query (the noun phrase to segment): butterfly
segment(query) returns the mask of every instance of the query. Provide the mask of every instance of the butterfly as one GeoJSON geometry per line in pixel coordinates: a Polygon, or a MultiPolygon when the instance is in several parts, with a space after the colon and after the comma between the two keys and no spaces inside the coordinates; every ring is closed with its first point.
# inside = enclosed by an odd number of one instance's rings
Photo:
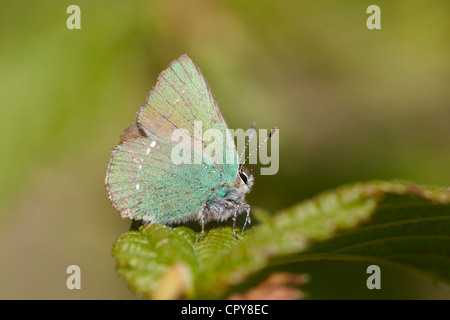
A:
{"type": "MultiPolygon", "coordinates": [[[[147,96],[146,103],[140,107],[134,124],[123,131],[119,144],[112,150],[105,181],[109,196],[113,205],[120,213],[122,218],[129,218],[147,223],[161,223],[171,225],[197,220],[201,225],[200,241],[205,232],[205,224],[210,221],[223,221],[233,218],[233,234],[237,238],[236,219],[239,214],[246,212],[245,222],[242,230],[251,223],[250,207],[245,201],[245,195],[251,191],[254,181],[253,172],[239,164],[234,139],[214,140],[212,144],[221,142],[223,146],[223,161],[216,161],[204,156],[201,163],[174,163],[173,158],[173,151],[178,142],[173,140],[174,131],[183,129],[186,134],[195,137],[195,123],[201,122],[204,129],[213,128],[220,130],[225,135],[229,135],[228,127],[217,102],[205,78],[197,65],[187,55],[183,55],[171,63],[159,76],[156,85],[147,96]],[[224,161],[227,156],[234,161],[224,161]]],[[[192,152],[195,159],[202,151],[194,147],[192,152]]],[[[206,141],[200,141],[200,146],[205,147],[206,141]]]]}

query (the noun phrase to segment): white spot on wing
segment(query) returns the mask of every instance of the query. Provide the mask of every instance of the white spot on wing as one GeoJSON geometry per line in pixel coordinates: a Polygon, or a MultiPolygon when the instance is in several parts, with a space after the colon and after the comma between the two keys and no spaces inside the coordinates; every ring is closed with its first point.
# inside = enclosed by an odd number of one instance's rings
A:
{"type": "Polygon", "coordinates": [[[139,190],[140,186],[139,182],[137,185],[136,183],[136,190],[139,190]]]}
{"type": "Polygon", "coordinates": [[[146,155],[148,155],[149,154],[151,149],[149,148],[147,148],[146,155]]]}
{"type": "Polygon", "coordinates": [[[156,141],[152,141],[152,144],[151,142],[150,146],[152,149],[155,145],[156,147],[156,141]]]}

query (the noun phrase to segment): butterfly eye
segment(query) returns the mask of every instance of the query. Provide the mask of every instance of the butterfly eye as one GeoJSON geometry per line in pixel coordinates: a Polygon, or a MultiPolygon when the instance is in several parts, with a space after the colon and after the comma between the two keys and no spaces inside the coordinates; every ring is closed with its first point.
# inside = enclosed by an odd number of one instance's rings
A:
{"type": "Polygon", "coordinates": [[[248,178],[247,176],[244,172],[240,172],[239,174],[242,181],[246,184],[247,184],[248,178]]]}

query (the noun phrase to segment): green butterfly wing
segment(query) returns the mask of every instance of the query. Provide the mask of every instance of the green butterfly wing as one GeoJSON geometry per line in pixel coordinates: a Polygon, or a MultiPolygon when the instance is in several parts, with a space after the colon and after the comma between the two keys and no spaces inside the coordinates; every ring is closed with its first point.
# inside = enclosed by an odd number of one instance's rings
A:
{"type": "Polygon", "coordinates": [[[107,183],[111,199],[115,207],[120,211],[123,218],[127,217],[138,220],[157,222],[168,222],[180,220],[195,215],[199,211],[203,204],[217,197],[225,194],[234,179],[230,176],[226,177],[213,165],[197,164],[181,164],[177,165],[172,162],[171,154],[174,144],[163,140],[157,142],[150,138],[129,139],[114,149],[108,168],[107,183]]]}
{"type": "MultiPolygon", "coordinates": [[[[193,138],[194,132],[193,127],[194,121],[201,121],[204,129],[212,128],[223,130],[228,129],[215,98],[206,80],[197,65],[186,55],[183,55],[171,63],[169,67],[160,74],[156,86],[149,93],[146,104],[140,108],[137,118],[137,122],[141,129],[150,137],[154,137],[170,141],[171,136],[173,131],[178,128],[185,128],[193,138]]],[[[234,143],[228,147],[234,148],[234,143]]]]}
{"type": "MultiPolygon", "coordinates": [[[[175,164],[171,156],[177,142],[171,141],[173,130],[183,129],[194,138],[194,121],[201,121],[204,130],[213,128],[221,131],[225,137],[230,133],[208,84],[199,69],[189,57],[184,54],[159,75],[157,84],[149,94],[146,103],[139,111],[136,124],[127,129],[122,136],[122,141],[112,152],[112,156],[108,165],[106,183],[112,204],[121,212],[121,216],[139,220],[168,223],[183,221],[196,216],[203,205],[217,197],[223,196],[232,185],[238,174],[238,162],[233,139],[224,139],[222,161],[185,164],[175,164]],[[228,154],[232,155],[233,163],[227,163],[228,154]]],[[[192,149],[194,155],[202,151],[192,149]]],[[[212,144],[221,142],[213,139],[212,144]]],[[[204,147],[207,143],[201,142],[204,147]]]]}

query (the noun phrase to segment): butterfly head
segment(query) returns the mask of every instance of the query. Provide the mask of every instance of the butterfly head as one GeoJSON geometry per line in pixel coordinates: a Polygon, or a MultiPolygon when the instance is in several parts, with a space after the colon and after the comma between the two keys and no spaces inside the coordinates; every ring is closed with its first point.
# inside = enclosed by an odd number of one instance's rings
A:
{"type": "Polygon", "coordinates": [[[250,192],[254,182],[253,172],[245,167],[241,166],[239,169],[239,185],[240,183],[245,190],[245,187],[248,191],[246,192],[250,192]]]}

